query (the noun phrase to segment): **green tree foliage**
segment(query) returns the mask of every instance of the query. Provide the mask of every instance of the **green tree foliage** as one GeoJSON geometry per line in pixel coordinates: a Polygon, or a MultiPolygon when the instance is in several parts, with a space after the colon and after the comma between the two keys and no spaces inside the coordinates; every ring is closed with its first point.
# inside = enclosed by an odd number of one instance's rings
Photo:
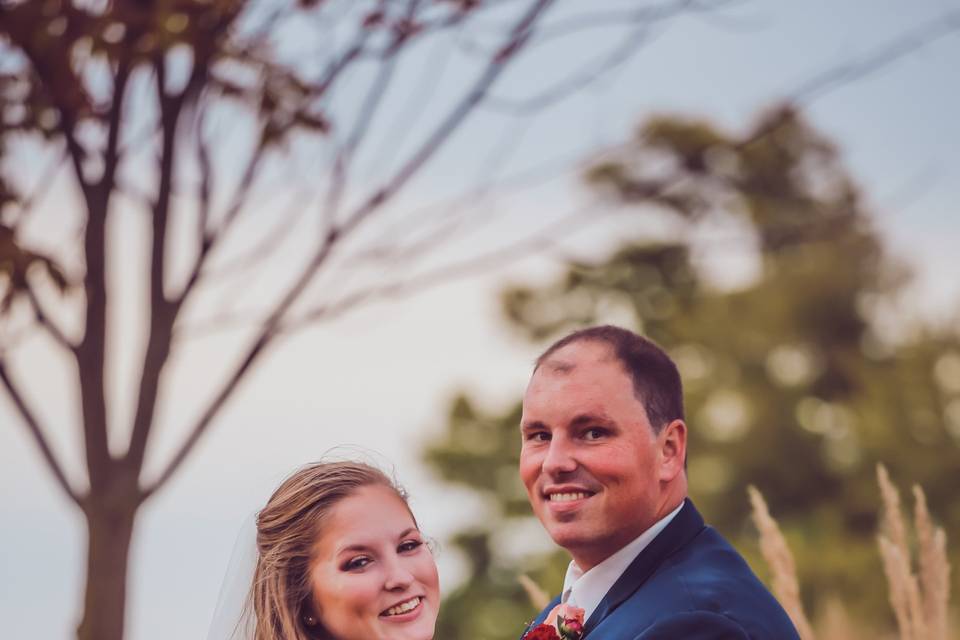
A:
{"type": "MultiPolygon", "coordinates": [[[[748,514],[745,486],[753,483],[763,491],[795,550],[808,605],[834,593],[883,627],[890,616],[874,537],[879,500],[874,481],[875,462],[884,461],[899,480],[919,483],[927,490],[932,512],[942,518],[947,531],[960,531],[960,506],[955,492],[960,466],[960,334],[901,317],[896,339],[888,326],[909,275],[884,247],[871,221],[868,203],[843,167],[837,149],[788,107],[768,111],[744,135],[729,135],[708,123],[668,117],[649,120],[626,147],[588,172],[587,181],[626,209],[657,223],[661,230],[623,245],[600,261],[571,263],[563,276],[550,283],[505,290],[502,301],[510,325],[540,345],[578,326],[605,321],[613,308],[634,318],[634,328],[666,347],[681,367],[690,435],[690,492],[711,523],[736,542],[763,575],[748,514]],[[753,263],[752,276],[734,286],[717,277],[720,261],[733,256],[753,263]]],[[[473,560],[470,577],[444,609],[441,637],[510,639],[531,613],[511,580],[520,571],[534,571],[541,584],[557,590],[565,561],[562,554],[505,558],[500,540],[532,519],[516,477],[519,404],[502,415],[473,407],[465,395],[454,400],[446,436],[427,452],[427,460],[443,479],[475,489],[493,505],[485,524],[453,541],[473,560]]]]}

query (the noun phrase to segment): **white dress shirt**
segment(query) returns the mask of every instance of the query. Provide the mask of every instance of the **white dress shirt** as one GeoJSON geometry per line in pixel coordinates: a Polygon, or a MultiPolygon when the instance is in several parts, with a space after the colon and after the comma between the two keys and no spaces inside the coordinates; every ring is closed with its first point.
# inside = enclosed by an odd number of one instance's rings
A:
{"type": "Polygon", "coordinates": [[[632,541],[602,562],[584,573],[573,561],[569,564],[564,580],[562,601],[584,609],[584,619],[587,620],[610,589],[644,548],[648,546],[679,512],[683,506],[682,501],[680,506],[658,521],[632,541]]]}

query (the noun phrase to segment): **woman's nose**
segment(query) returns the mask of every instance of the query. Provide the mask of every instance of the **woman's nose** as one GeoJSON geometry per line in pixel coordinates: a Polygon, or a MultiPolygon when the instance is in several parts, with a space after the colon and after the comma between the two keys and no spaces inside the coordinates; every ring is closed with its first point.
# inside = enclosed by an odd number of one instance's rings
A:
{"type": "Polygon", "coordinates": [[[386,578],[384,588],[389,591],[404,590],[410,586],[414,580],[412,573],[407,568],[401,559],[397,558],[388,565],[386,578]]]}

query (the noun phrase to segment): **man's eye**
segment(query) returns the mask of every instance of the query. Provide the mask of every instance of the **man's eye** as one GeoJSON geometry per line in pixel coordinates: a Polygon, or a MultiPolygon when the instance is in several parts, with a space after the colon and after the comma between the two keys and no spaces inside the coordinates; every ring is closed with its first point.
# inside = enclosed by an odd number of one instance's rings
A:
{"type": "Polygon", "coordinates": [[[526,439],[530,441],[541,442],[545,442],[550,440],[550,433],[543,431],[536,432],[532,432],[527,435],[526,439]]]}
{"type": "Polygon", "coordinates": [[[605,430],[598,428],[593,428],[586,430],[583,434],[584,440],[597,440],[602,438],[606,434],[605,430]]]}
{"type": "Polygon", "coordinates": [[[404,542],[398,547],[398,551],[402,553],[414,551],[422,546],[423,542],[418,540],[409,540],[404,542]]]}
{"type": "Polygon", "coordinates": [[[357,570],[362,569],[366,566],[372,561],[369,557],[365,556],[359,556],[350,560],[343,566],[343,570],[348,571],[353,571],[357,570]]]}

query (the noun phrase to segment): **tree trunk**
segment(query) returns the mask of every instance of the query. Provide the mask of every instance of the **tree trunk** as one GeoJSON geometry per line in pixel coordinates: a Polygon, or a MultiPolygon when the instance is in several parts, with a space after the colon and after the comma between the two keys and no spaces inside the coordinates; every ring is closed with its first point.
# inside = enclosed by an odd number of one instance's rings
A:
{"type": "Polygon", "coordinates": [[[137,506],[135,502],[128,504],[106,508],[101,504],[90,504],[85,510],[88,533],[88,553],[83,618],[77,630],[78,640],[122,640],[124,632],[127,571],[130,546],[137,506]]]}

